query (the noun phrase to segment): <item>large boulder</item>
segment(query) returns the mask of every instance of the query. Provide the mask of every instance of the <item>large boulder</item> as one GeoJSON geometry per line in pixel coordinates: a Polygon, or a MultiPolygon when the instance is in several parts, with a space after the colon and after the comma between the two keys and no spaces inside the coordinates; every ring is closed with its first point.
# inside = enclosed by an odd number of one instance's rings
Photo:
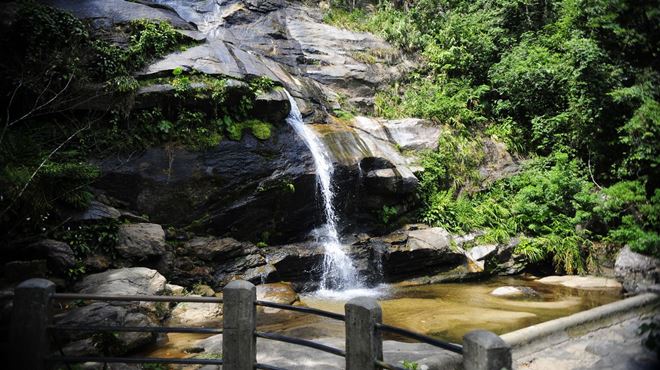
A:
{"type": "Polygon", "coordinates": [[[199,327],[212,325],[213,326],[217,326],[222,323],[223,304],[214,303],[182,302],[176,305],[172,311],[169,321],[172,324],[178,325],[199,327]]]}
{"type": "Polygon", "coordinates": [[[660,272],[660,259],[640,254],[632,251],[629,246],[625,246],[620,252],[615,261],[615,275],[618,281],[622,283],[625,290],[632,293],[638,293],[659,282],[660,272]]]}
{"type": "Polygon", "coordinates": [[[301,283],[311,285],[315,282],[319,281],[322,273],[321,268],[324,257],[324,252],[323,247],[317,244],[311,244],[304,243],[273,247],[266,248],[267,261],[275,268],[276,272],[270,275],[272,281],[287,281],[295,283],[299,287],[301,283]]]}
{"type": "MultiPolygon", "coordinates": [[[[74,309],[56,317],[55,320],[58,325],[67,326],[134,326],[141,327],[158,326],[157,319],[137,305],[127,304],[116,305],[104,302],[98,302],[74,309]]],[[[98,335],[90,336],[89,332],[67,332],[59,339],[68,343],[63,350],[69,355],[94,355],[101,354],[110,349],[113,355],[122,355],[155,343],[158,337],[157,333],[135,332],[120,332],[108,338],[98,335]]]]}
{"type": "Polygon", "coordinates": [[[150,261],[162,256],[165,252],[165,234],[163,229],[159,224],[145,223],[140,223],[136,224],[127,224],[119,226],[118,237],[118,242],[115,248],[119,255],[134,262],[150,261]]]}
{"type": "MultiPolygon", "coordinates": [[[[258,300],[290,305],[299,300],[298,294],[296,292],[293,288],[292,284],[288,283],[280,283],[261,284],[256,286],[257,300],[258,300]]],[[[263,308],[263,312],[268,314],[280,312],[281,310],[273,308],[263,308]]]]}
{"type": "Polygon", "coordinates": [[[77,292],[87,294],[124,295],[156,295],[162,293],[166,290],[166,279],[159,273],[155,270],[142,267],[135,267],[131,268],[114,269],[84,277],[74,288],[77,292]]]}
{"type": "Polygon", "coordinates": [[[107,205],[95,200],[92,200],[86,209],[81,211],[71,212],[69,216],[71,221],[77,222],[81,222],[100,221],[117,219],[121,216],[121,212],[113,207],[107,205]]]}
{"type": "Polygon", "coordinates": [[[70,246],[63,242],[48,239],[44,239],[31,244],[27,247],[28,253],[46,259],[48,268],[51,272],[57,275],[62,276],[66,274],[68,270],[76,266],[76,258],[74,253],[70,246]]]}
{"type": "Polygon", "coordinates": [[[464,253],[460,248],[453,246],[451,235],[443,228],[426,228],[428,229],[412,230],[408,232],[408,238],[405,244],[393,244],[387,246],[382,258],[382,266],[385,279],[392,281],[425,274],[434,274],[445,271],[449,271],[457,266],[465,264],[466,260],[464,253]]]}
{"type": "MultiPolygon", "coordinates": [[[[56,321],[59,325],[76,326],[157,326],[167,311],[167,305],[153,302],[142,302],[138,303],[110,301],[108,302],[96,302],[86,306],[78,307],[57,316],[56,321]]],[[[158,295],[166,292],[166,279],[155,270],[139,267],[110,270],[101,273],[85,276],[82,281],[75,285],[74,289],[80,293],[106,295],[158,295]]],[[[108,337],[91,334],[87,332],[70,332],[62,339],[68,343],[65,347],[66,354],[77,355],[88,355],[99,354],[110,350],[112,354],[119,355],[131,352],[148,345],[155,343],[158,337],[157,333],[149,333],[127,332],[108,337]]]]}

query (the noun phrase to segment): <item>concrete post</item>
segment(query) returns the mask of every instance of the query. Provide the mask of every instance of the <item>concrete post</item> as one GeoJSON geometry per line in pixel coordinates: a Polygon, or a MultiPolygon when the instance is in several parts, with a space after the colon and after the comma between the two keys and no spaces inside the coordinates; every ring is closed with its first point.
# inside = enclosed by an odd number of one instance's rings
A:
{"type": "Polygon", "coordinates": [[[377,370],[373,360],[383,360],[382,338],[379,330],[376,329],[376,324],[382,322],[382,311],[380,306],[376,299],[364,297],[359,297],[351,300],[345,304],[345,311],[346,319],[345,324],[346,346],[346,370],[377,370]]]}
{"type": "Polygon", "coordinates": [[[228,370],[253,370],[256,363],[256,337],[254,334],[256,327],[256,287],[247,281],[237,280],[231,282],[224,287],[223,295],[223,369],[228,370]]]}
{"type": "Polygon", "coordinates": [[[24,281],[15,288],[9,341],[11,369],[20,370],[43,370],[48,368],[45,360],[50,351],[47,329],[51,322],[51,297],[55,292],[55,284],[49,280],[36,278],[24,281]]]}
{"type": "Polygon", "coordinates": [[[512,370],[512,358],[510,346],[497,335],[491,332],[482,330],[476,330],[466,334],[463,338],[463,364],[464,370],[500,370],[504,369],[508,370],[512,370]]]}

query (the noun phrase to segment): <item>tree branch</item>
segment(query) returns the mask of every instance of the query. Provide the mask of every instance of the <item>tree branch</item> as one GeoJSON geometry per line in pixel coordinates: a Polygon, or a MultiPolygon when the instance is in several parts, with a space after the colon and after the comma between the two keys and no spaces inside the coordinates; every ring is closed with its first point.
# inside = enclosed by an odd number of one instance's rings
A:
{"type": "Polygon", "coordinates": [[[75,132],[71,135],[48,154],[48,155],[39,165],[34,171],[26,182],[23,186],[18,194],[10,203],[0,214],[0,218],[6,214],[22,196],[29,185],[38,173],[54,154],[81,132],[85,130],[90,128],[90,123],[87,126],[80,129],[75,132]]]}

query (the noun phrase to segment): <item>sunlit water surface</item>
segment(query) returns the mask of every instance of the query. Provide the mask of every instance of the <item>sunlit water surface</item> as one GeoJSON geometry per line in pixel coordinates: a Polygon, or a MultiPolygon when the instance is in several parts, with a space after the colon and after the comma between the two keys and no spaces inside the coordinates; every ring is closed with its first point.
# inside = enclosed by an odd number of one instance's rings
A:
{"type": "MultiPolygon", "coordinates": [[[[311,294],[301,295],[301,305],[342,313],[346,301],[359,296],[369,296],[377,298],[382,305],[384,323],[406,328],[460,344],[463,334],[475,329],[485,329],[501,334],[546,321],[572,314],[621,299],[621,293],[617,290],[608,289],[594,290],[581,290],[542,284],[537,282],[516,277],[493,279],[481,282],[408,286],[403,284],[395,285],[383,285],[370,289],[354,289],[340,292],[323,290],[311,294]],[[491,296],[490,292],[499,286],[531,286],[539,295],[522,298],[507,298],[491,296]]],[[[327,336],[344,337],[343,321],[286,311],[264,312],[261,308],[258,314],[258,330],[277,332],[292,336],[310,339],[327,336]]],[[[184,334],[170,335],[170,341],[149,352],[150,356],[182,357],[188,355],[183,351],[204,336],[184,334]]],[[[404,340],[396,337],[385,337],[391,339],[404,340]]]]}

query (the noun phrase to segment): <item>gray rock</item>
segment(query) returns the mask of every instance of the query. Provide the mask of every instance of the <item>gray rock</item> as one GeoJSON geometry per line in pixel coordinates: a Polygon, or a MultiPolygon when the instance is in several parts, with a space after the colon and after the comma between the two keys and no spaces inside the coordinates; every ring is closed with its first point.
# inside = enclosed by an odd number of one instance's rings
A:
{"type": "Polygon", "coordinates": [[[248,269],[240,277],[240,279],[248,281],[254,284],[258,284],[263,283],[267,281],[273,281],[278,280],[274,277],[277,275],[277,270],[272,264],[268,263],[267,264],[248,269]]]}
{"type": "MultiPolygon", "coordinates": [[[[249,76],[266,76],[281,83],[295,96],[311,102],[318,108],[326,100],[336,102],[338,91],[355,101],[370,101],[377,87],[403,75],[414,67],[400,52],[383,40],[370,34],[345,30],[322,23],[318,11],[300,4],[288,3],[280,0],[260,1],[229,1],[218,3],[205,2],[192,4],[175,0],[160,0],[159,3],[171,6],[184,18],[198,27],[208,40],[205,45],[184,55],[169,57],[148,69],[148,73],[164,68],[179,65],[192,67],[207,73],[222,74],[240,79],[249,76]]],[[[305,114],[311,113],[304,105],[301,110],[305,114]]]]}
{"type": "Polygon", "coordinates": [[[143,19],[147,19],[167,21],[179,28],[190,29],[191,27],[186,21],[182,19],[173,11],[159,7],[152,7],[135,2],[120,0],[90,0],[82,1],[60,0],[46,0],[45,3],[56,8],[69,12],[79,18],[92,20],[96,26],[109,27],[115,24],[127,23],[134,20],[143,19]]]}
{"type": "Polygon", "coordinates": [[[490,294],[495,296],[508,297],[535,296],[539,294],[533,289],[528,287],[520,286],[502,286],[504,287],[499,287],[493,290],[490,294]]]}
{"type": "Polygon", "coordinates": [[[271,247],[266,249],[267,260],[277,270],[273,277],[275,281],[303,282],[311,282],[318,281],[320,277],[320,267],[324,257],[324,253],[323,249],[320,245],[312,244],[294,244],[285,246],[271,247]]]}
{"type": "Polygon", "coordinates": [[[291,107],[288,97],[283,89],[277,88],[267,92],[257,95],[254,105],[258,108],[254,110],[256,117],[268,122],[282,122],[289,114],[291,107]]]}
{"type": "Polygon", "coordinates": [[[483,260],[492,256],[497,252],[498,246],[495,244],[488,245],[481,245],[473,247],[466,251],[466,255],[473,261],[479,261],[483,260]]]}
{"type": "Polygon", "coordinates": [[[155,270],[142,267],[135,267],[131,268],[126,268],[109,270],[104,272],[86,276],[80,282],[75,285],[75,290],[81,293],[90,294],[125,295],[156,295],[165,292],[166,288],[166,279],[159,273],[155,270]]]}
{"type": "Polygon", "coordinates": [[[212,289],[219,290],[231,280],[242,277],[257,283],[262,281],[257,276],[260,268],[265,267],[266,261],[261,250],[253,244],[246,242],[240,242],[231,238],[203,237],[196,237],[178,246],[175,251],[176,255],[168,261],[171,270],[168,276],[172,281],[187,286],[200,286],[200,282],[208,285],[208,289],[212,290],[210,294],[196,293],[206,295],[213,295],[212,289]]]}
{"type": "Polygon", "coordinates": [[[659,282],[660,272],[660,260],[654,257],[642,255],[631,250],[629,246],[625,246],[620,252],[615,261],[615,275],[618,281],[622,283],[625,290],[632,293],[638,293],[659,282]]]}
{"type": "Polygon", "coordinates": [[[29,245],[27,248],[29,253],[38,256],[47,260],[48,269],[57,275],[61,276],[67,273],[68,270],[76,266],[76,258],[74,253],[68,244],[58,241],[47,239],[45,239],[29,245]]]}
{"type": "Polygon", "coordinates": [[[406,118],[395,120],[383,120],[382,123],[386,129],[394,143],[402,150],[412,150],[416,151],[423,150],[431,150],[436,149],[442,132],[440,127],[427,120],[415,118],[406,118]]]}
{"type": "MultiPolygon", "coordinates": [[[[139,326],[143,327],[158,326],[158,322],[135,305],[115,305],[104,302],[96,302],[84,307],[75,308],[55,318],[56,324],[66,326],[139,326]]],[[[65,345],[64,350],[67,355],[92,355],[99,354],[100,350],[96,345],[95,340],[86,332],[73,332],[65,331],[61,340],[72,343],[65,345]]],[[[157,334],[153,333],[121,332],[116,335],[119,346],[116,346],[116,355],[120,355],[134,351],[156,342],[157,334]]]]}
{"type": "Polygon", "coordinates": [[[222,321],[222,316],[223,312],[221,303],[205,303],[183,302],[178,304],[177,304],[171,313],[170,324],[199,327],[204,326],[218,326],[222,321]]]}
{"type": "Polygon", "coordinates": [[[173,296],[181,296],[185,295],[186,290],[185,287],[179,285],[171,284],[166,284],[166,292],[173,296]]]}
{"type": "Polygon", "coordinates": [[[163,229],[159,224],[143,223],[129,224],[121,225],[118,232],[118,242],[115,248],[122,257],[135,261],[141,261],[150,260],[162,256],[165,251],[165,234],[163,229]]]}
{"type": "Polygon", "coordinates": [[[188,250],[188,254],[193,255],[196,257],[205,261],[222,262],[241,256],[257,252],[256,248],[252,243],[240,242],[231,238],[200,237],[187,242],[184,247],[188,250]]]}
{"type": "Polygon", "coordinates": [[[451,234],[442,228],[435,227],[421,230],[413,230],[408,233],[408,240],[406,246],[406,250],[433,249],[440,250],[449,249],[451,244],[451,234]]]}
{"type": "Polygon", "coordinates": [[[498,246],[494,244],[492,245],[485,245],[475,246],[466,251],[465,254],[469,261],[474,267],[476,269],[484,272],[487,260],[491,258],[497,253],[498,246]]]}
{"type": "Polygon", "coordinates": [[[520,160],[509,153],[505,144],[502,143],[493,138],[488,138],[484,140],[484,158],[478,170],[484,184],[488,184],[503,178],[512,176],[519,172],[521,168],[520,160]]]}
{"type": "Polygon", "coordinates": [[[121,215],[120,211],[110,206],[104,204],[100,202],[93,200],[90,204],[85,210],[81,212],[77,212],[70,215],[72,221],[98,221],[110,219],[118,219],[121,215]]]}
{"type": "Polygon", "coordinates": [[[376,192],[381,192],[393,194],[409,194],[415,191],[419,182],[416,177],[403,177],[397,170],[388,168],[389,169],[380,169],[367,172],[365,183],[367,187],[376,192]]]}
{"type": "Polygon", "coordinates": [[[427,228],[429,229],[412,230],[408,232],[408,238],[405,245],[388,245],[382,256],[382,268],[386,280],[393,281],[426,274],[433,275],[453,269],[457,266],[465,264],[466,258],[461,248],[453,247],[451,235],[445,230],[441,228],[427,228]]]}

